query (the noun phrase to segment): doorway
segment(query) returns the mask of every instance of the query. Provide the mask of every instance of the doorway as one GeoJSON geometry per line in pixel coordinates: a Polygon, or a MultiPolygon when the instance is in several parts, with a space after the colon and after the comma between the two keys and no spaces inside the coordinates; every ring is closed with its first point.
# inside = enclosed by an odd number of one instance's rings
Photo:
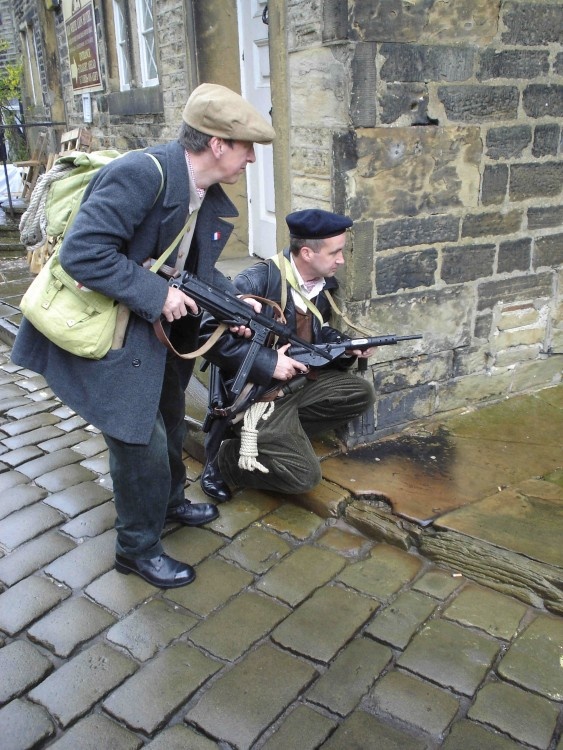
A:
{"type": "MultiPolygon", "coordinates": [[[[242,94],[270,123],[271,119],[271,107],[270,72],[267,6],[266,0],[238,0],[237,8],[238,14],[239,42],[241,57],[241,84],[242,94]]],[[[256,163],[248,167],[247,175],[249,229],[249,254],[263,258],[270,257],[276,253],[276,231],[273,150],[273,146],[256,144],[256,163]]]]}

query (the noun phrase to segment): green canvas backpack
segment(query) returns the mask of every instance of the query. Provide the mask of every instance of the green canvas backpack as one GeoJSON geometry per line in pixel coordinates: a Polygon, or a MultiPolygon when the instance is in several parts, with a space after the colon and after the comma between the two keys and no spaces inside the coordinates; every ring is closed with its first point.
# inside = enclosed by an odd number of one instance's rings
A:
{"type": "MultiPolygon", "coordinates": [[[[20,225],[20,235],[32,257],[36,256],[37,275],[22,298],[20,305],[22,312],[34,327],[59,347],[75,355],[92,359],[103,358],[115,342],[117,320],[126,321],[127,310],[115,301],[78,283],[61,267],[58,255],[65,235],[79,210],[84,193],[93,176],[103,167],[123,154],[117,151],[98,151],[89,153],[73,152],[59,157],[51,169],[39,179],[33,192],[29,209],[23,216],[20,225]],[[33,246],[28,243],[39,238],[33,246]]],[[[164,186],[164,177],[161,165],[153,155],[145,152],[155,163],[161,175],[161,184],[157,199],[164,186]]]]}

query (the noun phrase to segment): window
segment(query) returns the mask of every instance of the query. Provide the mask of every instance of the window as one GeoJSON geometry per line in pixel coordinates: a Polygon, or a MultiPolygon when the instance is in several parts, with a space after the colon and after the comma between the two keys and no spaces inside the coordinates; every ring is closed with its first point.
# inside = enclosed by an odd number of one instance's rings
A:
{"type": "Polygon", "coordinates": [[[155,86],[159,83],[155,46],[155,39],[153,19],[152,0],[113,0],[115,36],[120,86],[121,92],[136,88],[155,86]]]}
{"type": "Polygon", "coordinates": [[[141,69],[141,74],[142,86],[150,86],[158,84],[158,75],[155,57],[155,44],[152,7],[152,0],[136,0],[137,20],[139,36],[139,46],[141,69]]]}
{"type": "Polygon", "coordinates": [[[114,0],[113,6],[114,8],[114,17],[116,44],[120,86],[120,90],[129,90],[131,87],[131,73],[129,61],[130,57],[127,35],[127,23],[125,15],[126,11],[125,4],[118,0],[114,0]]]}

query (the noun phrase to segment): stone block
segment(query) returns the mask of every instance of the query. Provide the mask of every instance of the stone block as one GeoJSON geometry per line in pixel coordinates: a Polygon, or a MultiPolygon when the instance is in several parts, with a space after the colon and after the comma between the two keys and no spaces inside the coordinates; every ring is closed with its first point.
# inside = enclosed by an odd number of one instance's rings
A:
{"type": "Polygon", "coordinates": [[[281,537],[257,526],[253,526],[242,533],[225,548],[220,554],[227,559],[232,561],[246,570],[259,574],[264,573],[281,559],[291,550],[291,546],[281,537]]]}
{"type": "Polygon", "coordinates": [[[213,683],[186,715],[185,720],[201,728],[206,734],[243,750],[248,750],[269,725],[290,706],[317,674],[315,669],[300,659],[266,644],[249,654],[213,683]],[[241,716],[247,717],[244,722],[239,721],[241,716]]]}
{"type": "Polygon", "coordinates": [[[387,544],[378,544],[372,550],[369,558],[349,566],[338,576],[338,580],[350,587],[370,597],[375,597],[380,601],[386,601],[403,587],[407,583],[414,579],[419,572],[422,565],[421,561],[405,552],[387,544]]]}
{"type": "Polygon", "coordinates": [[[470,245],[451,247],[445,247],[442,251],[441,277],[447,284],[457,284],[493,275],[493,267],[496,249],[494,245],[484,244],[486,245],[470,245]]]}
{"type": "Polygon", "coordinates": [[[511,347],[524,346],[531,346],[535,344],[542,344],[546,337],[546,331],[545,326],[541,326],[535,327],[530,327],[500,332],[497,338],[496,337],[491,348],[495,351],[501,351],[511,347]]]}
{"type": "Polygon", "coordinates": [[[503,331],[526,326],[538,325],[540,318],[539,312],[533,304],[525,304],[523,305],[509,306],[502,309],[500,316],[496,323],[499,331],[503,331]]]}
{"type": "Polygon", "coordinates": [[[376,87],[377,83],[376,66],[376,43],[360,43],[355,46],[351,66],[352,84],[350,108],[351,121],[355,127],[374,127],[376,123],[376,87]]]}
{"type": "Polygon", "coordinates": [[[326,586],[318,590],[287,617],[272,633],[271,638],[282,647],[307,658],[322,662],[326,664],[334,657],[368,619],[378,606],[378,601],[335,586],[326,586]]]}
{"type": "Polygon", "coordinates": [[[513,240],[499,243],[497,266],[498,273],[509,273],[515,271],[526,271],[530,269],[532,246],[531,239],[527,238],[513,240]]]}
{"type": "Polygon", "coordinates": [[[298,747],[302,750],[313,750],[320,747],[337,726],[337,722],[314,710],[308,706],[298,705],[282,722],[262,747],[262,750],[286,750],[291,747],[298,747]]]}
{"type": "Polygon", "coordinates": [[[556,227],[563,224],[563,205],[557,206],[533,207],[528,208],[528,229],[532,230],[545,228],[556,227]]]}
{"type": "Polygon", "coordinates": [[[345,298],[356,300],[371,298],[372,288],[372,274],[374,250],[374,225],[372,221],[359,221],[354,224],[352,231],[352,242],[345,280],[347,293],[345,298]]]}
{"type": "Polygon", "coordinates": [[[337,750],[357,748],[364,750],[381,750],[387,748],[394,750],[426,750],[428,746],[428,741],[416,738],[386,723],[382,720],[362,710],[356,710],[341,723],[336,731],[323,746],[323,750],[337,750]]]}
{"type": "Polygon", "coordinates": [[[534,138],[532,150],[532,155],[537,158],[548,156],[557,156],[561,137],[561,130],[558,124],[537,124],[534,130],[534,138]]]}
{"type": "Polygon", "coordinates": [[[490,361],[490,349],[488,340],[486,346],[479,346],[461,347],[453,351],[453,357],[452,378],[456,378],[484,372],[490,361]]]}
{"type": "Polygon", "coordinates": [[[126,617],[112,625],[105,636],[109,642],[121,647],[139,661],[146,661],[169,645],[172,641],[180,638],[198,623],[197,619],[169,603],[161,600],[153,600],[144,604],[126,617]]]}
{"type": "Polygon", "coordinates": [[[554,268],[563,263],[563,233],[538,237],[535,241],[533,259],[533,267],[536,269],[547,266],[554,268]]]}
{"type": "Polygon", "coordinates": [[[10,635],[14,635],[57,605],[70,595],[70,591],[64,587],[58,586],[46,578],[37,576],[30,576],[0,594],[0,629],[10,635]]]}
{"type": "Polygon", "coordinates": [[[193,728],[189,728],[182,724],[176,724],[157,734],[156,738],[145,746],[149,750],[188,750],[217,750],[217,743],[198,733],[193,728]]]}
{"type": "Polygon", "coordinates": [[[7,703],[31,688],[49,674],[54,668],[52,662],[37,649],[27,641],[17,640],[6,645],[0,649],[0,672],[2,676],[2,682],[0,686],[0,705],[7,703]]]}
{"type": "Polygon", "coordinates": [[[398,665],[443,687],[452,689],[465,696],[473,696],[491,667],[500,649],[500,643],[474,631],[443,620],[435,620],[426,625],[419,634],[415,636],[405,651],[398,659],[398,665]]]}
{"type": "Polygon", "coordinates": [[[66,601],[31,626],[27,631],[29,639],[43,646],[62,658],[67,658],[78,646],[82,645],[115,622],[115,618],[103,609],[82,596],[66,601]]]}
{"type": "Polygon", "coordinates": [[[35,480],[38,485],[43,487],[51,492],[58,492],[75,485],[93,480],[98,477],[95,473],[76,463],[72,463],[38,476],[35,480]]]}
{"type": "Polygon", "coordinates": [[[166,598],[202,617],[206,617],[223,605],[253,582],[253,575],[233,565],[216,558],[211,558],[198,565],[197,578],[190,586],[167,592],[166,598]]]}
{"type": "Polygon", "coordinates": [[[16,699],[0,709],[0,736],[5,747],[26,750],[30,748],[40,747],[44,742],[55,735],[56,729],[54,724],[44,709],[27,701],[16,699]]]}
{"type": "Polygon", "coordinates": [[[548,116],[558,118],[563,117],[563,85],[547,84],[529,84],[524,90],[522,96],[522,103],[525,113],[530,117],[539,118],[548,116]]]}
{"type": "Polygon", "coordinates": [[[497,303],[510,304],[524,302],[541,298],[550,299],[552,292],[552,275],[548,273],[539,273],[531,275],[521,276],[504,279],[484,282],[478,285],[478,310],[483,310],[494,307],[497,303]]]}
{"type": "Polygon", "coordinates": [[[560,31],[563,26],[563,8],[558,4],[531,2],[511,2],[506,4],[503,15],[503,20],[506,30],[502,34],[502,42],[507,45],[537,46],[560,42],[560,31]]]}
{"type": "Polygon", "coordinates": [[[381,42],[413,42],[423,44],[439,44],[459,42],[487,44],[494,38],[498,24],[499,12],[499,0],[494,0],[488,3],[481,0],[469,0],[461,5],[445,6],[441,3],[425,2],[407,5],[401,0],[357,0],[350,6],[348,37],[353,40],[369,40],[381,42]]]}
{"type": "Polygon", "coordinates": [[[557,722],[557,709],[553,703],[541,697],[502,682],[486,684],[478,693],[475,701],[468,711],[468,718],[483,723],[508,734],[519,742],[547,750],[557,722]]]}
{"type": "Polygon", "coordinates": [[[254,644],[260,640],[291,613],[291,609],[280,602],[253,592],[242,592],[217,612],[209,616],[190,631],[190,640],[201,648],[223,660],[235,661],[254,644]]]}
{"type": "Polygon", "coordinates": [[[522,364],[524,362],[537,359],[540,355],[543,349],[543,345],[539,345],[513,347],[500,352],[496,353],[494,357],[494,366],[497,368],[504,368],[522,364]]]}
{"type": "Polygon", "coordinates": [[[88,538],[92,538],[101,534],[114,527],[117,515],[113,501],[106,503],[82,514],[76,518],[63,525],[60,530],[64,534],[74,538],[79,541],[88,538]]]}
{"type": "Polygon", "coordinates": [[[512,384],[512,391],[515,393],[531,390],[536,390],[543,387],[557,384],[561,382],[561,356],[551,356],[546,358],[543,357],[533,362],[526,362],[521,364],[514,372],[512,384]]]}
{"type": "Polygon", "coordinates": [[[489,371],[472,374],[452,381],[446,384],[440,384],[437,390],[437,411],[441,413],[469,406],[468,405],[500,398],[511,390],[512,376],[511,372],[502,371],[492,375],[489,371]]]}
{"type": "Polygon", "coordinates": [[[113,567],[115,558],[115,530],[110,530],[99,536],[84,542],[49,565],[45,571],[48,575],[74,589],[80,589],[86,586],[93,580],[113,567]]]}
{"type": "Polygon", "coordinates": [[[428,113],[428,106],[429,94],[426,84],[412,82],[408,83],[393,83],[381,84],[378,93],[378,111],[381,124],[396,124],[401,126],[424,125],[439,125],[438,120],[432,119],[428,113]]]}
{"type": "Polygon", "coordinates": [[[304,123],[310,121],[310,112],[315,111],[315,122],[317,127],[341,129],[348,126],[349,102],[347,65],[338,56],[332,47],[312,47],[292,54],[289,58],[289,79],[291,83],[292,121],[304,123]]]}
{"type": "Polygon", "coordinates": [[[426,218],[407,218],[382,224],[377,227],[377,236],[376,247],[378,251],[405,246],[413,246],[427,244],[432,244],[457,240],[459,235],[459,218],[452,216],[433,216],[426,218]]]}
{"type": "Polygon", "coordinates": [[[492,310],[485,313],[476,315],[475,320],[475,327],[472,335],[477,339],[484,339],[488,340],[492,331],[493,319],[492,310]]]}
{"type": "Polygon", "coordinates": [[[125,576],[114,570],[111,570],[94,581],[84,590],[86,595],[106,609],[121,617],[148,599],[158,590],[137,576],[125,576]]]}
{"type": "Polygon", "coordinates": [[[207,526],[220,534],[232,539],[243,530],[247,528],[264,516],[279,507],[282,502],[269,495],[256,491],[245,490],[241,495],[236,495],[230,502],[223,504],[220,517],[207,526]]]}
{"type": "Polygon", "coordinates": [[[376,258],[376,273],[375,277],[377,294],[391,294],[402,289],[409,289],[432,286],[435,282],[435,275],[437,267],[437,251],[433,249],[428,249],[420,252],[406,252],[376,258]]]}
{"type": "Polygon", "coordinates": [[[420,578],[413,582],[412,587],[415,591],[420,591],[440,600],[445,600],[461,585],[462,579],[458,576],[454,576],[451,572],[437,568],[426,571],[420,578]]]}
{"type": "Polygon", "coordinates": [[[281,600],[294,608],[314,591],[328,582],[343,569],[346,563],[345,558],[335,553],[314,547],[303,546],[288,555],[260,579],[256,585],[257,590],[281,600]]]}
{"type": "Polygon", "coordinates": [[[58,492],[49,495],[45,502],[63,513],[67,516],[74,518],[82,513],[106,502],[112,497],[112,493],[95,481],[87,481],[89,482],[80,483],[58,492]]]}
{"type": "Polygon", "coordinates": [[[20,510],[37,502],[45,498],[47,494],[45,490],[34,485],[21,483],[22,484],[10,487],[8,492],[4,492],[0,509],[0,519],[5,518],[15,511],[20,510]]]}
{"type": "Polygon", "coordinates": [[[468,214],[463,218],[462,225],[462,237],[481,237],[489,235],[494,235],[511,234],[516,232],[520,229],[522,222],[522,212],[518,210],[513,210],[505,212],[495,212],[476,214],[468,214]]]}
{"type": "Polygon", "coordinates": [[[487,80],[497,78],[510,79],[510,78],[527,80],[541,76],[546,76],[549,72],[549,52],[542,50],[499,49],[486,48],[480,51],[478,75],[478,80],[487,80]]]}
{"type": "Polygon", "coordinates": [[[65,519],[60,513],[41,502],[39,502],[15,512],[0,522],[0,544],[11,550],[56,526],[61,524],[65,519]]]}
{"type": "MultiPolygon", "coordinates": [[[[67,730],[62,736],[50,746],[55,750],[98,750],[102,748],[112,748],[112,750],[139,750],[142,746],[142,741],[134,734],[102,714],[94,714],[85,717],[67,730]]],[[[203,750],[202,746],[190,745],[190,750],[203,750]]],[[[170,745],[166,750],[177,750],[170,745]]]]}
{"type": "Polygon", "coordinates": [[[391,660],[393,655],[389,648],[365,638],[360,637],[353,640],[336,658],[331,664],[326,672],[319,678],[309,690],[306,695],[308,701],[320,705],[341,716],[346,716],[355,708],[374,682],[381,674],[391,660]]]}
{"type": "Polygon", "coordinates": [[[380,431],[385,429],[428,417],[433,414],[436,408],[436,387],[433,383],[416,387],[408,391],[399,391],[377,400],[377,427],[380,431]]]}
{"type": "Polygon", "coordinates": [[[413,636],[422,626],[437,606],[437,600],[416,591],[406,591],[398,596],[390,605],[376,613],[374,617],[365,630],[365,634],[377,640],[403,651],[413,636]]]}
{"type": "Polygon", "coordinates": [[[437,93],[439,100],[444,107],[448,120],[453,122],[480,123],[489,121],[510,120],[517,118],[519,99],[519,89],[514,86],[493,86],[461,85],[459,86],[440,86],[437,93]]]}
{"type": "Polygon", "coordinates": [[[452,360],[451,351],[434,355],[425,355],[419,357],[399,360],[390,368],[387,364],[377,365],[372,368],[374,389],[380,395],[415,387],[417,384],[445,380],[451,376],[452,360]]]}
{"type": "Polygon", "coordinates": [[[464,81],[473,76],[475,50],[468,46],[449,46],[445,45],[427,46],[412,44],[396,44],[382,43],[379,49],[379,53],[383,59],[380,71],[381,80],[395,82],[464,81]]]}
{"type": "Polygon", "coordinates": [[[136,670],[137,666],[134,661],[101,642],[82,652],[62,666],[28,694],[34,702],[44,705],[52,716],[56,718],[64,728],[86,713],[108,693],[136,670]]]}
{"type": "Polygon", "coordinates": [[[408,346],[408,342],[390,347],[379,347],[374,357],[374,363],[393,361],[406,357],[411,357],[422,352],[429,354],[446,351],[469,343],[471,327],[471,310],[474,306],[473,291],[467,287],[458,285],[437,290],[431,289],[420,292],[401,293],[371,300],[369,308],[365,310],[358,305],[350,305],[347,311],[349,316],[372,330],[403,333],[422,333],[424,345],[408,346]]]}
{"type": "Polygon", "coordinates": [[[439,737],[444,733],[455,717],[460,706],[459,700],[447,692],[429,683],[395,670],[384,676],[370,693],[370,703],[373,703],[377,711],[392,717],[432,736],[439,737]]]}
{"type": "Polygon", "coordinates": [[[494,637],[509,641],[515,637],[519,629],[521,622],[527,611],[527,606],[521,602],[488,589],[470,583],[462,589],[442,613],[443,617],[465,626],[479,629],[494,637]]]}
{"type": "Polygon", "coordinates": [[[274,511],[262,519],[263,526],[284,535],[289,535],[295,539],[303,541],[312,537],[317,531],[322,524],[322,520],[314,513],[291,503],[283,503],[274,511]]]}
{"type": "Polygon", "coordinates": [[[528,125],[524,124],[523,125],[496,127],[491,127],[488,131],[486,137],[486,155],[493,159],[504,159],[511,160],[521,157],[525,149],[529,146],[532,141],[532,128],[528,125]]]}
{"type": "Polygon", "coordinates": [[[75,544],[72,540],[57,531],[50,531],[23,545],[0,559],[0,581],[7,586],[11,586],[35,572],[55,559],[74,548],[75,544]]]}
{"type": "Polygon", "coordinates": [[[560,645],[563,641],[563,623],[561,619],[539,614],[517,638],[510,645],[498,666],[500,676],[521,687],[555,701],[561,701],[563,697],[563,676],[560,664],[560,645]]]}
{"type": "Polygon", "coordinates": [[[343,40],[347,40],[348,17],[347,6],[340,2],[340,0],[326,0],[323,4],[323,21],[322,36],[323,42],[329,42],[343,40]]]}
{"type": "MultiPolygon", "coordinates": [[[[476,206],[480,182],[479,165],[481,154],[481,143],[478,128],[436,127],[379,127],[367,129],[358,129],[354,137],[340,138],[335,149],[335,173],[342,173],[343,184],[339,189],[346,195],[346,184],[354,183],[353,193],[348,196],[346,209],[355,220],[389,219],[389,217],[412,217],[425,212],[435,214],[428,219],[418,221],[415,228],[423,233],[419,238],[409,237],[408,244],[420,244],[457,239],[457,220],[454,216],[438,215],[452,208],[476,206]]],[[[402,244],[391,237],[388,244],[379,247],[394,247],[402,244]]]]}
{"type": "Polygon", "coordinates": [[[503,164],[497,165],[485,165],[482,181],[481,190],[481,200],[483,205],[502,204],[506,195],[508,183],[508,166],[503,164]]]}
{"type": "Polygon", "coordinates": [[[558,52],[555,58],[554,67],[554,72],[559,75],[563,75],[563,52],[558,52]]]}

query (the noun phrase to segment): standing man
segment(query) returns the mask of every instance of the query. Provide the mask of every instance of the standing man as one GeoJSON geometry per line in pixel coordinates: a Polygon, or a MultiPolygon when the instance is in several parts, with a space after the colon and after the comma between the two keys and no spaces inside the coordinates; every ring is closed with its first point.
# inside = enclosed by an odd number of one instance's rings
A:
{"type": "MultiPolygon", "coordinates": [[[[348,371],[357,357],[368,358],[373,350],[349,352],[329,365],[309,372],[306,366],[291,358],[291,346],[287,344],[278,349],[263,347],[254,361],[248,381],[275,391],[301,375],[300,387],[273,401],[273,412],[257,422],[257,453],[255,461],[248,461],[247,445],[250,436],[240,422],[234,428],[235,435],[223,441],[217,451],[217,437],[211,432],[208,439],[209,455],[201,480],[201,487],[207,495],[220,502],[230,499],[233,489],[245,487],[295,494],[311,490],[321,479],[320,464],[309,439],[314,435],[343,426],[370,408],[375,398],[372,384],[348,371]]],[[[317,209],[294,212],[286,217],[290,235],[290,245],[282,255],[257,264],[239,274],[234,282],[239,293],[255,295],[277,302],[284,311],[287,325],[301,338],[313,343],[324,343],[342,339],[342,334],[328,324],[331,308],[327,294],[338,288],[334,273],[345,264],[343,253],[346,242],[346,231],[353,223],[348,217],[317,209]]],[[[205,356],[220,368],[222,377],[227,380],[235,374],[249,347],[248,341],[224,334],[205,356]]],[[[205,337],[214,327],[209,318],[204,327],[205,337]]],[[[264,314],[273,313],[270,307],[262,309],[264,314]]],[[[211,430],[219,428],[220,422],[216,421],[211,430]]]]}
{"type": "Polygon", "coordinates": [[[211,521],[219,515],[215,504],[190,504],[184,497],[186,475],[181,453],[185,434],[185,393],[194,363],[169,355],[154,333],[152,324],[163,316],[172,344],[183,352],[196,349],[200,318],[194,300],[168,284],[168,279],[142,266],[147,259],[157,259],[172,242],[192,215],[191,227],[166,263],[179,270],[186,269],[219,286],[233,290],[229,281],[213,267],[232,231],[232,225],[219,217],[237,216],[237,211],[218,183],[234,184],[248,165],[255,161],[253,143],[271,143],[275,134],[273,128],[252,106],[231,90],[219,85],[203,84],[193,91],[183,111],[183,121],[177,141],[147,149],[160,163],[165,180],[151,157],[142,151],[131,152],[109,164],[92,179],[76,218],[63,243],[60,254],[61,265],[78,282],[124,304],[131,312],[122,344],[100,360],[82,359],[58,348],[23,319],[13,350],[12,361],[42,374],[58,397],[101,431],[107,443],[117,516],[116,569],[123,573],[134,573],[161,589],[189,584],[196,576],[193,567],[165,555],[160,537],[166,520],[196,527],[211,521]]]}

